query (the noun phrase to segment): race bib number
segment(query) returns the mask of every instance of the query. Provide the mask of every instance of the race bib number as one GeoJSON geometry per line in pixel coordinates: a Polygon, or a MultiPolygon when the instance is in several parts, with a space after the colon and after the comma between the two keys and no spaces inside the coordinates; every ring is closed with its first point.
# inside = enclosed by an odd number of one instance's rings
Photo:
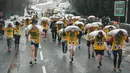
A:
{"type": "Polygon", "coordinates": [[[121,48],[120,45],[115,45],[115,49],[120,49],[121,48]]]}
{"type": "Polygon", "coordinates": [[[102,45],[102,42],[98,42],[97,45],[100,46],[102,45]]]}

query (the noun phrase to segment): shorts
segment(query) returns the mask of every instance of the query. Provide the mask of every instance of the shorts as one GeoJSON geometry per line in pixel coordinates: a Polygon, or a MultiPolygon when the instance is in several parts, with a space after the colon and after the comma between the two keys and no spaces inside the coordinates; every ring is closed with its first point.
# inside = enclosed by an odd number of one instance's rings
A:
{"type": "Polygon", "coordinates": [[[72,49],[75,51],[76,50],[76,46],[69,44],[68,47],[69,50],[72,49]]]}
{"type": "Polygon", "coordinates": [[[87,41],[87,46],[90,47],[91,43],[93,46],[94,42],[94,41],[87,41]]]}
{"type": "Polygon", "coordinates": [[[31,45],[34,45],[37,50],[39,48],[39,44],[40,43],[36,44],[33,42],[31,42],[31,45]]]}
{"type": "Polygon", "coordinates": [[[104,55],[104,50],[95,50],[96,55],[104,55]]]}
{"type": "Polygon", "coordinates": [[[43,32],[47,33],[47,30],[43,29],[43,32]]]}

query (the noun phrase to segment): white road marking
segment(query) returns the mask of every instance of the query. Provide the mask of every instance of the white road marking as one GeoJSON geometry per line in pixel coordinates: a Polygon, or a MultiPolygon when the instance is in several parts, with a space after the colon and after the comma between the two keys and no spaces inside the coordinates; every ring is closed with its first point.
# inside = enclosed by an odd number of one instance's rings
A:
{"type": "Polygon", "coordinates": [[[40,50],[40,55],[42,61],[43,59],[43,54],[40,50]]]}
{"type": "Polygon", "coordinates": [[[42,66],[43,73],[46,73],[46,69],[45,66],[42,66]]]}
{"type": "Polygon", "coordinates": [[[39,42],[39,48],[41,48],[41,44],[39,42]]]}

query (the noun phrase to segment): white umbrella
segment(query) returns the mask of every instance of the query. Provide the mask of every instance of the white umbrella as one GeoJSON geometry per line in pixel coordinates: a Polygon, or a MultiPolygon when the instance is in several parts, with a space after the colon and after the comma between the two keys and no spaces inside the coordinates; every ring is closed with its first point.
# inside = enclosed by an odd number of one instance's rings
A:
{"type": "Polygon", "coordinates": [[[99,27],[99,25],[94,23],[90,23],[86,25],[85,28],[86,29],[93,27],[99,27]]]}
{"type": "Polygon", "coordinates": [[[121,31],[125,34],[123,35],[127,35],[128,37],[128,32],[124,29],[117,29],[113,30],[109,32],[108,31],[108,35],[115,35],[120,31],[121,31]]]}
{"type": "Polygon", "coordinates": [[[13,22],[15,23],[17,22],[21,24],[21,21],[20,20],[16,20],[16,21],[13,22]]]}
{"type": "Polygon", "coordinates": [[[93,15],[91,15],[88,17],[88,19],[93,18],[97,18],[93,15]]]}
{"type": "Polygon", "coordinates": [[[101,26],[102,25],[104,25],[100,22],[93,22],[101,26]]]}
{"type": "Polygon", "coordinates": [[[5,22],[5,28],[7,28],[9,24],[11,24],[13,28],[14,27],[15,29],[14,23],[12,21],[8,20],[6,21],[5,22]]]}
{"type": "Polygon", "coordinates": [[[21,21],[23,20],[23,17],[19,17],[18,20],[21,21]]]}
{"type": "Polygon", "coordinates": [[[50,18],[46,17],[42,17],[41,20],[50,21],[50,18]]]}
{"type": "Polygon", "coordinates": [[[18,15],[14,15],[15,18],[18,18],[20,16],[18,15]]]}
{"type": "Polygon", "coordinates": [[[60,33],[64,32],[63,31],[63,29],[61,29],[57,32],[60,33]]]}
{"type": "Polygon", "coordinates": [[[82,17],[80,16],[75,16],[76,19],[80,19],[82,17]]]}
{"type": "Polygon", "coordinates": [[[64,24],[64,22],[62,21],[57,21],[56,24],[64,24]]]}
{"type": "Polygon", "coordinates": [[[24,20],[28,19],[31,20],[33,18],[31,17],[23,17],[24,20]]]}
{"type": "MultiPolygon", "coordinates": [[[[42,26],[38,25],[35,26],[38,28],[39,32],[42,32],[43,28],[42,26]]],[[[27,29],[30,30],[32,29],[32,24],[28,25],[27,29]]]]}
{"type": "Polygon", "coordinates": [[[77,21],[73,24],[78,25],[84,25],[84,23],[80,21],[77,21]]]}
{"type": "Polygon", "coordinates": [[[47,21],[49,25],[50,21],[50,18],[46,17],[43,17],[38,21],[38,25],[39,23],[41,26],[42,21],[47,21]]]}
{"type": "Polygon", "coordinates": [[[71,26],[67,26],[65,29],[65,31],[71,31],[72,30],[77,31],[81,31],[79,27],[77,26],[73,26],[75,25],[71,26]]]}
{"type": "Polygon", "coordinates": [[[102,32],[105,37],[106,35],[106,33],[102,30],[97,30],[92,32],[89,34],[89,35],[94,37],[98,35],[99,32],[102,32]]]}
{"type": "Polygon", "coordinates": [[[75,15],[71,14],[67,14],[64,16],[69,17],[73,17],[75,15]]]}
{"type": "Polygon", "coordinates": [[[113,25],[108,25],[103,28],[106,29],[110,27],[114,28],[115,29],[117,28],[113,25]]]}
{"type": "Polygon", "coordinates": [[[85,18],[81,18],[78,20],[85,21],[87,20],[85,18]]]}

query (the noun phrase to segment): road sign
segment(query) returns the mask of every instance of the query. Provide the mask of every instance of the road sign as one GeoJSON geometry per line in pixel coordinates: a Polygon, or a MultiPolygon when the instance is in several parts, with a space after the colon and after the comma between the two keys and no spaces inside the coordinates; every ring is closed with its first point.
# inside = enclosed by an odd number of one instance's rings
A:
{"type": "Polygon", "coordinates": [[[114,8],[114,16],[124,16],[125,14],[125,1],[115,1],[114,8]]]}

